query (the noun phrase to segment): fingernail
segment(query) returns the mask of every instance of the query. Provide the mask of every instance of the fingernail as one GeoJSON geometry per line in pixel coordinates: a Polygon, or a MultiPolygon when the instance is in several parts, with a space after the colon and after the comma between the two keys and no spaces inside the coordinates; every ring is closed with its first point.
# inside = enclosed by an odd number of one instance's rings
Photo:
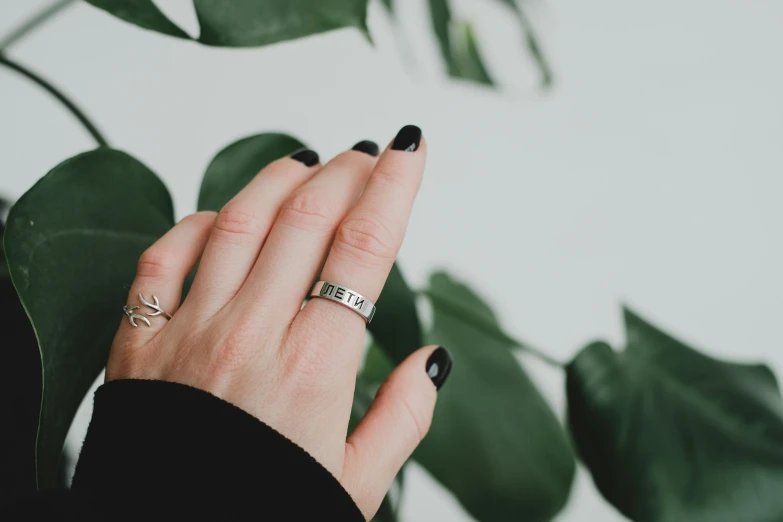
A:
{"type": "Polygon", "coordinates": [[[400,130],[393,141],[392,150],[411,152],[416,151],[419,147],[422,135],[422,131],[419,127],[412,125],[407,125],[400,130]]]}
{"type": "Polygon", "coordinates": [[[352,147],[352,150],[362,152],[370,155],[374,157],[378,156],[380,150],[378,145],[374,141],[365,140],[358,143],[352,147]]]}
{"type": "Polygon", "coordinates": [[[302,163],[308,167],[311,167],[315,165],[319,162],[319,156],[315,151],[307,149],[303,149],[294,153],[290,156],[292,160],[293,159],[302,163]]]}
{"type": "Polygon", "coordinates": [[[442,347],[438,347],[429,357],[426,364],[426,371],[438,391],[442,387],[450,373],[452,366],[452,360],[448,351],[442,347]]]}

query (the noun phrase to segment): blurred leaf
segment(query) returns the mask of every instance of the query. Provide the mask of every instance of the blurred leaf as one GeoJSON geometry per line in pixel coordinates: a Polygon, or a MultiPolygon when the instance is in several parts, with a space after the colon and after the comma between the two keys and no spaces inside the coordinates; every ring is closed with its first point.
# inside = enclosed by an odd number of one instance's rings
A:
{"type": "Polygon", "coordinates": [[[361,372],[361,379],[375,391],[382,384],[395,367],[390,358],[376,342],[373,342],[367,350],[361,372]]]}
{"type": "Polygon", "coordinates": [[[377,303],[377,313],[368,327],[375,340],[390,358],[395,365],[400,363],[410,354],[422,346],[421,329],[415,303],[415,295],[408,286],[400,270],[399,266],[396,262],[392,268],[377,303]]]}
{"type": "MultiPolygon", "coordinates": [[[[202,30],[197,42],[213,46],[244,47],[262,46],[346,27],[357,27],[363,34],[368,35],[366,21],[368,0],[230,0],[192,0],[202,30]]],[[[86,0],[90,3],[124,20],[142,27],[176,37],[191,39],[186,33],[163,14],[151,0],[86,0]]]]}
{"type": "Polygon", "coordinates": [[[264,133],[245,138],[230,144],[218,153],[208,167],[203,178],[198,201],[198,209],[218,211],[235,195],[243,188],[265,167],[270,163],[278,159],[289,155],[299,149],[304,148],[304,144],[298,140],[288,135],[276,133],[264,133]]]}
{"type": "Polygon", "coordinates": [[[547,59],[542,49],[532,23],[519,3],[515,0],[499,0],[512,9],[516,16],[523,34],[524,41],[529,53],[535,62],[541,74],[541,83],[543,87],[548,87],[552,85],[553,81],[553,75],[547,59]]]}
{"type": "Polygon", "coordinates": [[[493,85],[494,83],[483,63],[482,59],[479,53],[472,27],[469,23],[462,23],[457,34],[458,38],[453,44],[453,58],[460,77],[484,84],[489,85],[493,85]]]}
{"type": "Polygon", "coordinates": [[[127,287],[132,281],[136,263],[141,253],[172,226],[174,221],[171,200],[165,186],[149,169],[125,153],[104,148],[73,157],[57,166],[33,186],[12,208],[7,225],[5,245],[11,276],[36,333],[43,367],[43,396],[40,413],[36,457],[39,488],[51,487],[57,484],[58,463],[66,434],[78,406],[106,362],[113,336],[122,317],[122,306],[127,300],[127,287]]]}
{"type": "Polygon", "coordinates": [[[161,12],[152,0],[85,0],[89,3],[125,21],[146,29],[151,30],[179,38],[190,39],[190,36],[161,12]]]}
{"type": "Polygon", "coordinates": [[[605,343],[593,343],[578,354],[567,369],[567,390],[570,422],[575,443],[600,492],[625,515],[638,522],[769,522],[783,519],[783,406],[776,380],[767,366],[728,363],[709,357],[668,336],[626,308],[627,347],[623,352],[615,352],[605,343]]]}
{"type": "Polygon", "coordinates": [[[433,30],[438,41],[442,56],[446,64],[448,73],[452,77],[465,79],[488,85],[494,84],[482,61],[470,24],[455,24],[452,19],[449,0],[429,0],[431,19],[433,30]]]}
{"type": "MultiPolygon", "coordinates": [[[[471,515],[481,522],[505,522],[523,518],[528,522],[547,522],[553,519],[567,501],[575,470],[574,456],[564,431],[550,408],[509,350],[510,344],[450,312],[457,306],[462,310],[474,310],[486,320],[489,307],[468,288],[444,273],[436,273],[431,278],[427,294],[439,296],[432,300],[434,323],[427,342],[446,346],[455,361],[449,379],[440,392],[432,428],[414,456],[434,477],[451,490],[471,515]],[[451,307],[442,306],[444,302],[454,303],[451,307]]],[[[492,315],[495,328],[501,329],[492,315]]]]}
{"type": "Polygon", "coordinates": [[[389,12],[392,13],[395,11],[394,6],[394,1],[396,0],[381,0],[383,5],[384,5],[389,12]]]}

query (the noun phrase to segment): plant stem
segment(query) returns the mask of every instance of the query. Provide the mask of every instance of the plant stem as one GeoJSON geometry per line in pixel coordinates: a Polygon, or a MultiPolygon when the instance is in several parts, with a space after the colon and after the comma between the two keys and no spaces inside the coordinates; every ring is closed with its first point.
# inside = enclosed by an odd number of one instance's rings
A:
{"type": "Polygon", "coordinates": [[[25,67],[11,60],[0,51],[0,65],[3,65],[21,74],[40,86],[52,95],[70,111],[73,116],[77,118],[80,122],[96,141],[99,147],[107,147],[108,143],[101,133],[82,111],[58,89],[50,83],[25,67]]]}
{"type": "Polygon", "coordinates": [[[24,37],[28,33],[33,30],[53,16],[75,1],[76,0],[58,0],[58,1],[43,9],[34,15],[28,20],[23,23],[17,28],[13,30],[6,36],[0,40],[0,51],[3,51],[24,37]]]}
{"type": "Polygon", "coordinates": [[[565,367],[564,363],[555,359],[544,352],[526,343],[520,341],[509,336],[500,330],[498,326],[490,323],[486,320],[459,304],[447,299],[445,299],[434,293],[426,290],[420,290],[415,293],[428,297],[433,303],[437,303],[440,308],[486,334],[520,349],[530,354],[543,362],[560,369],[565,367]]]}

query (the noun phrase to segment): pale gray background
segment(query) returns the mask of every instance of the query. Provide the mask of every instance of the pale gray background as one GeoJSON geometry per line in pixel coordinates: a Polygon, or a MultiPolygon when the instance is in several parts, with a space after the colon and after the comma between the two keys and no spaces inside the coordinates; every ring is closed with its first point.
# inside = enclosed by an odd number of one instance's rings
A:
{"type": "MultiPolygon", "coordinates": [[[[783,310],[781,223],[783,112],[783,3],[773,0],[534,0],[529,5],[557,73],[557,87],[545,94],[536,89],[537,74],[519,43],[519,31],[500,2],[467,0],[457,1],[458,16],[473,17],[491,68],[504,85],[500,93],[446,80],[422,0],[399,0],[401,16],[416,65],[406,66],[388,20],[377,2],[369,19],[376,46],[372,48],[357,32],[346,30],[264,49],[236,50],[211,49],[140,30],[79,4],[14,49],[12,55],[53,79],[87,108],[114,145],[145,161],[171,188],[179,217],[194,210],[200,178],[213,153],[232,140],[259,131],[284,130],[303,138],[326,158],[366,137],[385,144],[402,124],[418,123],[428,136],[430,155],[427,174],[400,258],[409,279],[420,285],[432,269],[445,267],[474,284],[495,303],[508,330],[565,360],[596,335],[622,342],[619,303],[626,302],[681,337],[717,355],[740,360],[765,360],[783,376],[780,317],[783,310]]],[[[0,191],[16,198],[58,161],[93,146],[91,140],[54,101],[19,76],[0,69],[0,191]]],[[[453,501],[416,468],[406,486],[405,522],[468,520],[453,501]]],[[[580,471],[569,506],[557,520],[567,522],[623,520],[597,494],[588,475],[580,471]]],[[[564,403],[562,373],[534,363],[529,367],[555,409],[562,414],[564,403]]],[[[0,0],[0,32],[45,3],[41,0],[0,0]]],[[[197,27],[187,0],[156,1],[187,28],[197,27]]],[[[84,408],[72,432],[69,448],[76,449],[90,411],[84,408]]]]}

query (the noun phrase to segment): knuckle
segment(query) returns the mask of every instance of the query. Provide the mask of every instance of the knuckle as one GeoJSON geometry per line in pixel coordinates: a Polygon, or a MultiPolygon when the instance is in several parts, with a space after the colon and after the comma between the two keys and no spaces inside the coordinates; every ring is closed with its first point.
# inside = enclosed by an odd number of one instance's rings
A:
{"type": "Polygon", "coordinates": [[[309,307],[308,313],[301,316],[296,326],[296,333],[288,338],[286,349],[287,356],[286,361],[287,373],[293,376],[295,380],[307,383],[322,383],[331,382],[331,378],[336,375],[338,364],[335,354],[334,346],[340,346],[344,334],[337,328],[319,326],[324,325],[336,324],[332,317],[327,318],[328,311],[323,311],[324,307],[319,311],[309,307]]]}
{"type": "Polygon", "coordinates": [[[215,218],[213,233],[219,240],[234,244],[243,244],[255,242],[264,232],[264,227],[262,222],[255,216],[247,212],[234,208],[229,205],[219,212],[215,218]]]}
{"type": "Polygon", "coordinates": [[[334,226],[334,213],[323,197],[313,190],[300,190],[287,200],[282,207],[278,218],[282,224],[310,232],[323,233],[329,233],[334,226]]]}
{"type": "Polygon", "coordinates": [[[251,334],[248,328],[237,327],[229,331],[216,346],[214,358],[216,369],[227,372],[231,372],[246,366],[248,362],[253,355],[257,340],[253,334],[251,334]]]}
{"type": "Polygon", "coordinates": [[[352,217],[343,222],[338,231],[334,243],[335,247],[362,262],[372,263],[380,260],[385,261],[394,260],[398,250],[399,241],[389,229],[378,219],[368,215],[352,217]]]}
{"type": "Polygon", "coordinates": [[[143,252],[138,261],[137,266],[137,276],[148,278],[159,278],[167,276],[176,269],[176,257],[169,252],[156,245],[153,245],[143,252]]]}

